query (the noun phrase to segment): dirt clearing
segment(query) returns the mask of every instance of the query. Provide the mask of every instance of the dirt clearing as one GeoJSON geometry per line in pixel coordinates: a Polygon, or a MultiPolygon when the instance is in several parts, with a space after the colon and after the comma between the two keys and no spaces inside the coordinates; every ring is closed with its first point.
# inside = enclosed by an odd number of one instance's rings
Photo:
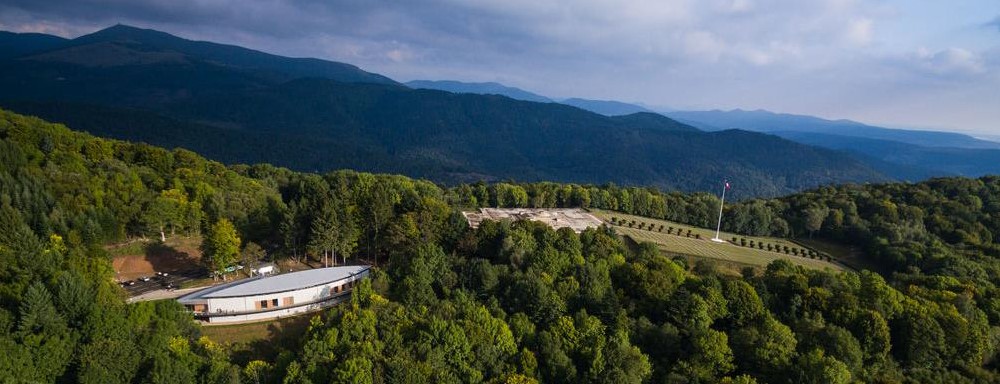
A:
{"type": "Polygon", "coordinates": [[[184,237],[176,236],[161,244],[158,240],[138,240],[125,244],[106,247],[113,258],[113,266],[117,277],[120,281],[131,280],[144,276],[150,276],[158,272],[166,272],[187,271],[200,268],[200,261],[201,253],[198,247],[201,242],[201,236],[184,237]]]}

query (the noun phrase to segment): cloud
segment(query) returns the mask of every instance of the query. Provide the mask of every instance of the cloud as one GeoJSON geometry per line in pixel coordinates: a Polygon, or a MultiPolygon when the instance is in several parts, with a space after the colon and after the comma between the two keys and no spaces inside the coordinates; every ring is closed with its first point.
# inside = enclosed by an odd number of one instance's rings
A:
{"type": "Polygon", "coordinates": [[[934,74],[944,76],[962,76],[975,75],[985,73],[986,69],[984,59],[979,55],[965,49],[952,47],[938,52],[931,52],[925,48],[918,49],[912,56],[917,66],[921,69],[934,74]]]}
{"type": "Polygon", "coordinates": [[[873,24],[873,20],[866,18],[862,18],[849,21],[846,36],[849,42],[859,45],[867,45],[871,43],[873,39],[873,32],[872,28],[873,24]]]}
{"type": "MultiPolygon", "coordinates": [[[[425,0],[380,2],[376,5],[356,0],[308,0],[289,2],[265,2],[182,0],[10,0],[1,6],[35,16],[31,22],[43,21],[53,25],[67,24],[108,25],[120,22],[182,31],[205,38],[224,35],[244,40],[279,40],[305,51],[317,40],[335,43],[364,45],[370,50],[390,40],[408,46],[413,54],[431,61],[511,55],[560,60],[586,54],[590,60],[620,61],[624,59],[652,60],[662,63],[731,61],[755,64],[780,62],[785,56],[772,46],[838,46],[842,27],[847,24],[849,44],[866,44],[872,40],[871,21],[857,5],[841,0],[803,2],[792,0],[642,0],[619,2],[584,0],[567,3],[526,0],[425,0]]],[[[390,55],[370,54],[370,59],[396,61],[396,55],[390,55]]]]}
{"type": "MultiPolygon", "coordinates": [[[[973,83],[1000,86],[996,76],[1000,55],[957,41],[938,46],[922,42],[901,45],[889,35],[894,21],[909,14],[892,8],[893,1],[825,0],[636,0],[613,2],[602,0],[545,1],[531,0],[308,0],[268,1],[216,0],[6,0],[0,3],[0,29],[38,31],[72,37],[118,23],[162,30],[188,38],[236,44],[289,56],[309,56],[347,62],[405,81],[419,78],[501,82],[557,97],[639,100],[652,104],[707,108],[759,108],[851,118],[853,111],[916,91],[934,94],[943,88],[973,83]],[[930,45],[931,49],[917,50],[917,44],[930,45]]],[[[988,25],[1000,30],[1000,16],[988,25]]],[[[972,90],[948,90],[953,93],[965,92],[964,101],[972,90]]]]}
{"type": "Polygon", "coordinates": [[[747,12],[752,10],[756,6],[752,0],[732,0],[730,1],[723,1],[719,3],[718,8],[720,11],[728,13],[742,13],[747,12]]]}

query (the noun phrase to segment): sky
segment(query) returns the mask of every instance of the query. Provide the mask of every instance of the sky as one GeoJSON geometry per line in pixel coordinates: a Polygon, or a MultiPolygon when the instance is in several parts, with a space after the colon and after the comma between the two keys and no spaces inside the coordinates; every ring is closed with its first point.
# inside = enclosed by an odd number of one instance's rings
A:
{"type": "Polygon", "coordinates": [[[287,56],[314,57],[350,63],[401,81],[420,79],[503,83],[554,98],[577,97],[642,103],[650,106],[688,110],[719,109],[763,109],[837,119],[844,118],[882,126],[959,131],[984,136],[1000,136],[1000,0],[905,1],[901,0],[590,0],[556,1],[534,0],[262,0],[0,0],[0,30],[48,33],[72,38],[119,23],[160,30],[186,38],[234,44],[287,56]]]}

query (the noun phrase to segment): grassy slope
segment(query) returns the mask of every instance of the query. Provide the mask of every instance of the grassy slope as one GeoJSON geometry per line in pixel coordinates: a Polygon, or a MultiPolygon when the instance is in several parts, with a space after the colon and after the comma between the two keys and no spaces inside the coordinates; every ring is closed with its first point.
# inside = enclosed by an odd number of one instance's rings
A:
{"type": "Polygon", "coordinates": [[[203,335],[216,342],[229,345],[234,359],[242,364],[254,359],[261,359],[267,361],[274,361],[280,349],[297,350],[299,341],[308,328],[310,321],[317,314],[308,314],[271,321],[244,324],[204,326],[200,329],[203,335]]]}
{"type": "Polygon", "coordinates": [[[716,243],[709,240],[716,234],[713,230],[666,221],[608,211],[591,210],[595,216],[609,223],[612,217],[622,220],[636,222],[636,228],[629,228],[628,226],[614,225],[615,230],[621,235],[630,237],[638,242],[652,242],[660,246],[663,251],[672,254],[712,259],[727,262],[762,267],[775,260],[783,259],[808,268],[842,270],[847,269],[843,264],[800,256],[740,246],[731,242],[733,237],[740,239],[744,238],[755,243],[762,242],[775,245],[792,247],[802,249],[802,245],[784,239],[736,235],[724,232],[719,235],[727,243],[716,243]],[[646,223],[645,229],[638,229],[638,223],[646,223]],[[664,225],[663,232],[659,232],[659,225],[664,225]],[[674,228],[671,234],[666,233],[670,227],[674,228]],[[648,230],[650,223],[654,226],[653,230],[648,230]],[[691,237],[686,236],[690,229],[691,237]]]}

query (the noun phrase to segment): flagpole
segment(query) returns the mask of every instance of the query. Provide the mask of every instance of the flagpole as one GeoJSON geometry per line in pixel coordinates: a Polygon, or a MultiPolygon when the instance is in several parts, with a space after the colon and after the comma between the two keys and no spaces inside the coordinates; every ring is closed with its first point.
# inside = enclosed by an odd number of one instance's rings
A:
{"type": "Polygon", "coordinates": [[[726,179],[724,182],[722,194],[722,198],[720,203],[720,207],[718,220],[716,236],[711,240],[717,242],[725,242],[719,238],[721,227],[721,222],[722,216],[725,197],[725,193],[728,186],[728,182],[726,179]]]}

